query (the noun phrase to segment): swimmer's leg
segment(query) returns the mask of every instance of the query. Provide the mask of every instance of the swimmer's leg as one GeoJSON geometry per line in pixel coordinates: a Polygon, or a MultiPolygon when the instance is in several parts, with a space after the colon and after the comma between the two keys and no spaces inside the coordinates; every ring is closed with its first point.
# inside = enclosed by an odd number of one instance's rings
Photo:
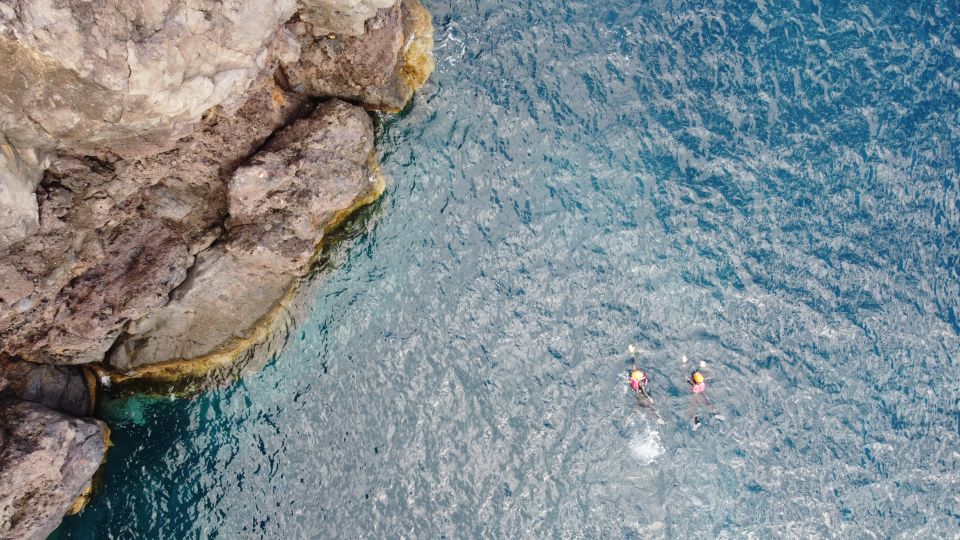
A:
{"type": "Polygon", "coordinates": [[[690,402],[688,409],[687,417],[691,419],[693,432],[699,429],[701,421],[697,404],[697,397],[698,397],[695,393],[690,402]]]}
{"type": "Polygon", "coordinates": [[[712,416],[718,420],[723,421],[727,419],[723,415],[719,414],[715,406],[709,398],[705,395],[703,395],[703,399],[708,406],[712,416]]]}

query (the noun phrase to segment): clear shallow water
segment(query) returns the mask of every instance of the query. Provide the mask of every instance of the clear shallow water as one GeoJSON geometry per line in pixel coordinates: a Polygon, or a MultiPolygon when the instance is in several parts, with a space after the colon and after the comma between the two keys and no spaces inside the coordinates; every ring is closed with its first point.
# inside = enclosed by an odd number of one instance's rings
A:
{"type": "Polygon", "coordinates": [[[273,363],[237,384],[187,401],[133,399],[110,407],[115,439],[101,493],[81,515],[65,520],[58,538],[415,537],[891,537],[957,537],[960,529],[960,179],[960,10],[955,3],[764,4],[537,2],[429,3],[437,29],[438,70],[411,110],[381,127],[380,146],[391,187],[381,203],[350,225],[357,237],[334,252],[335,269],[319,283],[303,323],[273,363]],[[728,421],[711,421],[694,433],[686,418],[690,401],[678,357],[709,362],[711,396],[728,421]],[[639,343],[664,425],[653,423],[625,390],[626,346],[639,343]]]}

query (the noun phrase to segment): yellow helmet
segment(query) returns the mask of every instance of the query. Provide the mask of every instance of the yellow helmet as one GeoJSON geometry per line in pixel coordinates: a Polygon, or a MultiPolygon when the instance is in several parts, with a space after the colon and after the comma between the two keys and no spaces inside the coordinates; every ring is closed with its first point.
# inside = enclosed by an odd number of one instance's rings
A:
{"type": "Polygon", "coordinates": [[[639,381],[643,380],[644,376],[643,372],[640,370],[636,369],[631,371],[630,378],[635,381],[639,381]]]}
{"type": "Polygon", "coordinates": [[[699,384],[704,382],[704,378],[703,374],[698,371],[694,373],[692,377],[695,384],[699,384]]]}

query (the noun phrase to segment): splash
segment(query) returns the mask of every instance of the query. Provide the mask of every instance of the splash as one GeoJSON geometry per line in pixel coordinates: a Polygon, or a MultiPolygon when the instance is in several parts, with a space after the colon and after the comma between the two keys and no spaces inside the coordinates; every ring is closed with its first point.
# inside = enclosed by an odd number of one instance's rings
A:
{"type": "Polygon", "coordinates": [[[664,451],[659,432],[647,426],[642,432],[634,436],[631,440],[630,446],[634,457],[643,464],[649,464],[655,461],[664,451]]]}

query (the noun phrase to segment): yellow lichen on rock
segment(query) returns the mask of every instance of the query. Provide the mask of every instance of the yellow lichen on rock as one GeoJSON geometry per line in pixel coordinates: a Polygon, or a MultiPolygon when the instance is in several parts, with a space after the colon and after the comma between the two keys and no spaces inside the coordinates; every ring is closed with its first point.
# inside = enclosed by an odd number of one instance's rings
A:
{"type": "Polygon", "coordinates": [[[419,0],[408,0],[408,14],[410,18],[409,24],[414,36],[405,50],[400,75],[408,88],[414,92],[423,86],[435,68],[435,61],[432,53],[434,37],[434,29],[430,12],[423,7],[419,0]]]}
{"type": "Polygon", "coordinates": [[[89,366],[82,366],[82,373],[87,391],[89,407],[88,414],[93,412],[96,405],[97,389],[98,385],[95,370],[89,366]]]}
{"type": "MultiPolygon", "coordinates": [[[[84,509],[93,497],[98,486],[102,471],[107,458],[107,451],[105,451],[100,463],[100,467],[77,498],[66,512],[65,515],[73,515],[78,513],[84,509]]],[[[103,434],[103,443],[106,450],[113,446],[111,438],[111,431],[108,425],[102,424],[103,434]]]]}
{"type": "Polygon", "coordinates": [[[84,489],[84,490],[71,506],[66,512],[65,515],[75,515],[84,509],[92,497],[93,493],[92,479],[84,489]]]}

